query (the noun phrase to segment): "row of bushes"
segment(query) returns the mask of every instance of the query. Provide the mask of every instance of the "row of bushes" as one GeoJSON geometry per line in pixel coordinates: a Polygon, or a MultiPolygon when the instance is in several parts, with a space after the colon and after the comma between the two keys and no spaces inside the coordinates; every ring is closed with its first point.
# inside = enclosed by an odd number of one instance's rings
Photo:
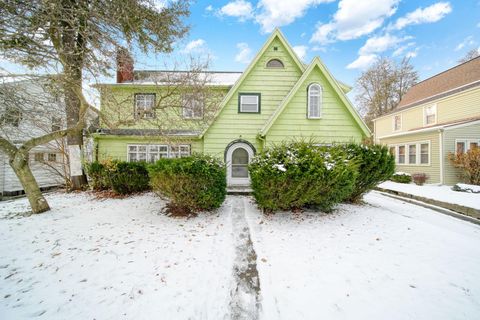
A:
{"type": "MultiPolygon", "coordinates": [[[[294,142],[273,147],[257,155],[250,164],[249,168],[253,193],[259,207],[267,211],[290,210],[312,206],[328,212],[341,201],[358,202],[364,194],[377,184],[390,178],[394,171],[394,160],[386,147],[376,145],[370,146],[351,144],[320,147],[308,142],[294,142]]],[[[96,162],[87,165],[92,187],[97,190],[111,189],[121,194],[143,191],[150,187],[162,197],[170,199],[169,212],[187,214],[192,212],[217,208],[223,203],[226,193],[226,179],[225,166],[221,161],[205,155],[195,155],[190,157],[175,159],[161,159],[154,164],[111,161],[100,163],[96,162]]]]}
{"type": "Polygon", "coordinates": [[[358,202],[363,195],[377,184],[390,178],[394,171],[394,159],[386,147],[377,145],[369,146],[353,144],[320,147],[307,142],[295,142],[276,146],[257,155],[250,166],[250,171],[253,193],[259,207],[267,211],[289,210],[312,206],[328,212],[341,201],[358,202]]]}

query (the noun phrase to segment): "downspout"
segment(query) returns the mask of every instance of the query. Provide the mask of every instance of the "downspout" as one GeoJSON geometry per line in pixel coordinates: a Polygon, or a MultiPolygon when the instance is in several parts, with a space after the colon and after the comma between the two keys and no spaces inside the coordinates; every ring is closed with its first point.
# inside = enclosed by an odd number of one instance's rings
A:
{"type": "Polygon", "coordinates": [[[265,137],[260,134],[259,135],[258,133],[257,138],[262,141],[262,151],[264,150],[266,145],[266,141],[265,137]]]}
{"type": "Polygon", "coordinates": [[[440,183],[443,184],[444,184],[444,151],[444,131],[443,129],[439,129],[439,147],[440,167],[440,183]]]}

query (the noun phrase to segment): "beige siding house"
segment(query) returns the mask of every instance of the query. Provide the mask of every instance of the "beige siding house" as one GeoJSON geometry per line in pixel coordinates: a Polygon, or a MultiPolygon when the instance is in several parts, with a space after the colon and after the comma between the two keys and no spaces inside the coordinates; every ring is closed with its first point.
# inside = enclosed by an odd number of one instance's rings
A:
{"type": "Polygon", "coordinates": [[[469,149],[480,145],[480,56],[467,62],[454,67],[416,84],[404,96],[397,107],[389,114],[374,119],[374,139],[376,143],[384,144],[389,146],[396,159],[397,171],[412,173],[426,173],[428,177],[427,183],[439,183],[451,185],[461,181],[460,172],[451,165],[448,159],[449,153],[464,152],[469,149]]]}

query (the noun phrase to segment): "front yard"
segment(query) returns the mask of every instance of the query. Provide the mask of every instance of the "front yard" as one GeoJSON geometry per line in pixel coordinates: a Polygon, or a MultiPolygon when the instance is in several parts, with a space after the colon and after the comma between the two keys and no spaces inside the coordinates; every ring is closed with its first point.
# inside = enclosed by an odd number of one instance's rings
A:
{"type": "Polygon", "coordinates": [[[267,216],[262,215],[247,197],[229,197],[217,212],[189,219],[169,218],[160,213],[165,203],[150,193],[125,199],[99,200],[88,194],[51,194],[47,197],[54,210],[41,215],[26,217],[15,214],[27,210],[26,198],[0,203],[0,319],[40,318],[46,319],[229,319],[248,314],[250,318],[275,319],[475,319],[480,313],[480,226],[466,222],[371,192],[363,206],[340,205],[334,213],[327,215],[315,212],[299,214],[283,213],[267,216]],[[249,279],[238,275],[248,262],[249,279]],[[248,290],[251,285],[259,282],[260,290],[248,290]],[[254,268],[255,277],[249,273],[254,268]]]}

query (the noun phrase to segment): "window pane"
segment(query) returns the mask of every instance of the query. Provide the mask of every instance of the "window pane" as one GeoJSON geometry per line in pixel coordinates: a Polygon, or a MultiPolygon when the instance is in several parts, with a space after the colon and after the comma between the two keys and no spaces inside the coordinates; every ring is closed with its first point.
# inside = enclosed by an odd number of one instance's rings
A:
{"type": "Polygon", "coordinates": [[[478,143],[476,142],[470,142],[470,149],[473,149],[478,147],[478,143]]]}
{"type": "Polygon", "coordinates": [[[416,145],[409,145],[409,164],[416,164],[416,145]]]}
{"type": "Polygon", "coordinates": [[[239,178],[248,178],[248,169],[247,165],[232,165],[232,177],[239,178]]]}
{"type": "Polygon", "coordinates": [[[248,153],[245,149],[241,148],[237,148],[237,149],[233,151],[232,158],[232,164],[248,164],[248,153]]]}
{"type": "Polygon", "coordinates": [[[258,96],[254,95],[248,96],[250,95],[242,95],[241,98],[241,103],[244,104],[255,104],[255,106],[258,102],[258,96]]]}
{"type": "Polygon", "coordinates": [[[398,150],[399,155],[398,158],[398,163],[403,164],[405,163],[405,146],[399,146],[398,148],[399,152],[398,150]]]}
{"type": "Polygon", "coordinates": [[[457,142],[456,147],[456,153],[460,154],[465,152],[465,142],[457,142]]]}
{"type": "Polygon", "coordinates": [[[395,156],[395,147],[390,147],[389,150],[391,155],[395,156]]]}
{"type": "Polygon", "coordinates": [[[427,144],[421,144],[421,160],[420,158],[421,164],[428,164],[429,162],[429,145],[427,144]]]}
{"type": "Polygon", "coordinates": [[[266,66],[268,67],[266,68],[283,68],[284,66],[282,62],[279,60],[277,59],[273,59],[269,61],[266,66]]]}

